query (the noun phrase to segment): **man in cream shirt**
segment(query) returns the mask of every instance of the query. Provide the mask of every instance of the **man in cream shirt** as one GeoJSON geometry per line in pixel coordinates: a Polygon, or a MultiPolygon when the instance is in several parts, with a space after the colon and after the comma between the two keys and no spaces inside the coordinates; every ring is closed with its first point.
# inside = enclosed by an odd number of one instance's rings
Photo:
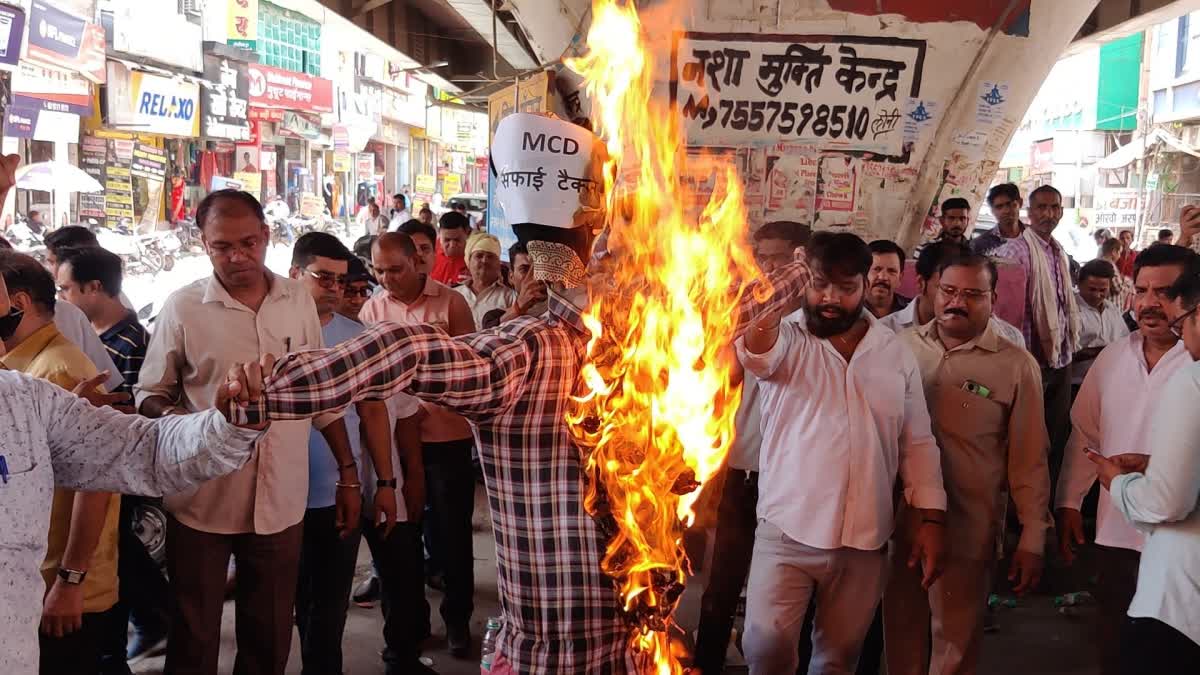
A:
{"type": "MultiPolygon", "coordinates": [[[[1081,386],[1071,413],[1073,431],[1067,446],[1054,500],[1062,555],[1069,564],[1075,557],[1074,547],[1084,543],[1081,509],[1082,500],[1097,479],[1096,467],[1084,454],[1088,449],[1106,457],[1151,452],[1152,416],[1165,402],[1162,397],[1166,384],[1178,370],[1192,362],[1183,344],[1169,326],[1167,292],[1196,256],[1189,249],[1161,244],[1139,254],[1134,269],[1135,301],[1134,308],[1139,330],[1107,346],[1095,360],[1081,386]]],[[[1101,650],[1102,674],[1118,673],[1122,655],[1121,626],[1137,585],[1139,560],[1145,537],[1121,517],[1107,491],[1101,491],[1098,505],[1094,557],[1099,578],[1095,592],[1098,605],[1096,646],[1101,650]]]]}

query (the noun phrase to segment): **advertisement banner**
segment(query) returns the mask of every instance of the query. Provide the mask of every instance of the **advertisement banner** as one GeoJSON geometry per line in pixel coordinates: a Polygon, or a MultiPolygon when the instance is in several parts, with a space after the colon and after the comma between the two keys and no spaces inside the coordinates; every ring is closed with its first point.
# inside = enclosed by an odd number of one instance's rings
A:
{"type": "Polygon", "coordinates": [[[106,224],[110,227],[116,228],[123,221],[130,225],[134,218],[132,177],[131,170],[133,155],[134,141],[113,139],[108,143],[107,162],[105,177],[105,210],[106,224]]]}
{"type": "Polygon", "coordinates": [[[251,123],[249,119],[249,89],[248,74],[245,64],[216,56],[206,55],[204,59],[204,93],[202,99],[202,134],[207,137],[222,138],[237,141],[249,141],[251,137],[251,123]]]}
{"type": "Polygon", "coordinates": [[[250,102],[252,106],[285,108],[304,111],[329,113],[334,111],[333,85],[330,80],[256,64],[249,64],[248,69],[250,102]]]}
{"type": "Polygon", "coordinates": [[[90,117],[92,112],[90,86],[87,80],[75,73],[41,66],[24,60],[12,75],[11,81],[14,98],[14,104],[22,107],[73,113],[78,115],[90,117]]]}
{"type": "MultiPolygon", "coordinates": [[[[108,143],[105,139],[89,135],[83,138],[80,149],[80,168],[102,185],[106,185],[106,159],[108,143]]],[[[105,218],[105,192],[79,193],[79,213],[82,218],[94,218],[102,220],[105,218]]]]}
{"type": "Polygon", "coordinates": [[[242,183],[242,190],[258,198],[260,197],[262,185],[262,174],[258,172],[235,172],[234,179],[242,183]]]}
{"type": "Polygon", "coordinates": [[[307,218],[315,218],[320,216],[324,213],[325,205],[324,200],[320,197],[311,193],[305,192],[301,194],[299,210],[301,216],[307,218]]]}
{"type": "Polygon", "coordinates": [[[161,182],[165,181],[167,158],[165,151],[150,145],[135,143],[133,150],[131,166],[131,174],[135,177],[161,182]]]}
{"type": "Polygon", "coordinates": [[[283,120],[284,110],[275,108],[265,108],[252,105],[249,109],[249,119],[258,122],[280,122],[283,120]]]}
{"type": "Polygon", "coordinates": [[[744,145],[768,141],[812,143],[823,149],[866,151],[897,155],[902,152],[903,130],[900,108],[920,93],[926,50],[925,41],[898,38],[839,35],[793,35],[688,33],[677,35],[672,44],[669,91],[672,104],[682,119],[689,145],[744,145]]]}
{"type": "Polygon", "coordinates": [[[1097,186],[1095,190],[1094,201],[1094,226],[1098,228],[1103,227],[1136,227],[1139,199],[1139,188],[1105,188],[1097,186]]]}
{"type": "Polygon", "coordinates": [[[332,134],[333,146],[335,151],[345,152],[349,151],[350,143],[349,131],[345,124],[337,124],[332,127],[332,134]]]}
{"type": "Polygon", "coordinates": [[[353,167],[353,159],[351,153],[343,151],[334,151],[333,156],[333,171],[336,173],[348,173],[352,171],[353,167]]]}
{"type": "Polygon", "coordinates": [[[321,136],[321,128],[319,120],[314,119],[300,113],[285,111],[277,131],[280,136],[316,140],[321,136]]]}
{"type": "Polygon", "coordinates": [[[228,24],[226,36],[227,44],[242,47],[253,51],[256,47],[258,20],[258,0],[227,0],[228,6],[228,24]]]}
{"type": "Polygon", "coordinates": [[[235,151],[235,173],[254,174],[259,174],[261,170],[260,147],[247,144],[237,144],[235,151]]]}
{"type": "Polygon", "coordinates": [[[500,120],[514,112],[546,112],[550,110],[549,92],[549,74],[544,71],[528,79],[512,85],[488,97],[489,142],[500,120]]]}
{"type": "Polygon", "coordinates": [[[427,201],[431,200],[436,188],[436,176],[428,174],[420,174],[415,177],[414,191],[413,196],[414,200],[427,201]]]}
{"type": "Polygon", "coordinates": [[[442,194],[444,198],[449,198],[462,192],[461,187],[461,176],[455,173],[444,175],[442,183],[442,194]]]}
{"type": "Polygon", "coordinates": [[[4,112],[3,135],[7,137],[33,139],[34,133],[41,108],[16,105],[11,105],[4,112]]]}
{"type": "Polygon", "coordinates": [[[276,171],[277,165],[277,152],[273,145],[261,148],[260,154],[260,168],[262,172],[268,172],[272,173],[276,171]]]}
{"type": "Polygon", "coordinates": [[[119,62],[109,61],[109,79],[113,84],[108,91],[108,123],[112,128],[180,137],[195,137],[199,135],[199,108],[200,88],[198,84],[180,79],[164,77],[141,71],[131,71],[119,62]],[[129,86],[122,86],[127,81],[129,86]]]}
{"type": "Polygon", "coordinates": [[[373,179],[375,175],[375,157],[373,153],[364,153],[356,155],[356,175],[358,181],[368,181],[373,179]]]}
{"type": "Polygon", "coordinates": [[[8,5],[0,5],[0,70],[14,71],[21,57],[21,49],[25,25],[25,12],[21,8],[8,5]]]}
{"type": "Polygon", "coordinates": [[[105,35],[102,27],[88,22],[84,19],[61,10],[42,0],[34,0],[31,5],[29,38],[27,50],[28,58],[54,67],[65,68],[78,72],[93,83],[101,84],[105,83],[105,35]]]}

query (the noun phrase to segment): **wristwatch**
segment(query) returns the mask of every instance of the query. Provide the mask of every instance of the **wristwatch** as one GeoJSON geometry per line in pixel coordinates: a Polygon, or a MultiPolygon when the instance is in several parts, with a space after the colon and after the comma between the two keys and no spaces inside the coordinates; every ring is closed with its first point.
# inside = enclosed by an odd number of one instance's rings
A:
{"type": "Polygon", "coordinates": [[[78,585],[82,584],[87,573],[86,571],[74,570],[60,567],[57,572],[57,576],[67,584],[72,585],[78,585]]]}
{"type": "Polygon", "coordinates": [[[383,479],[377,479],[376,484],[377,488],[391,488],[396,489],[398,482],[396,478],[395,478],[385,480],[383,479]]]}

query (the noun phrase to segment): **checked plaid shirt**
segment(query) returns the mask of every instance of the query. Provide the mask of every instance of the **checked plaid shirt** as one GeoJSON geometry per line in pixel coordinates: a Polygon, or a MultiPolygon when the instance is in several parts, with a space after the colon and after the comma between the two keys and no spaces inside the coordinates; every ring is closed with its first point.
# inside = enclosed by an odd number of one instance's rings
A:
{"type": "MultiPolygon", "coordinates": [[[[547,317],[520,317],[493,330],[452,338],[432,326],[382,323],[333,348],[288,354],[277,365],[256,413],[272,419],[298,419],[340,409],[362,398],[386,398],[401,391],[452,409],[474,422],[492,514],[498,566],[498,590],[505,624],[497,648],[519,674],[617,674],[637,672],[628,648],[631,627],[624,620],[614,582],[601,571],[601,561],[607,542],[583,506],[585,478],[581,453],[571,440],[564,419],[569,396],[574,392],[589,336],[581,321],[581,310],[564,297],[551,292],[547,317]]],[[[769,279],[776,290],[767,300],[755,300],[755,288],[748,289],[733,319],[739,333],[758,315],[779,308],[802,291],[808,272],[801,263],[780,268],[769,279]]]]}

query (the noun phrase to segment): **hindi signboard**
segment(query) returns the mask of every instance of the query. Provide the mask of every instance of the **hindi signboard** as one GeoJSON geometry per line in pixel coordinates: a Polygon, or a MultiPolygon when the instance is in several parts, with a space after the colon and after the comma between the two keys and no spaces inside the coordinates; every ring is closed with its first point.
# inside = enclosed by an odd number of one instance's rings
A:
{"type": "Polygon", "coordinates": [[[885,37],[851,36],[800,36],[755,34],[677,33],[672,46],[670,91],[672,104],[682,117],[689,145],[742,145],[769,142],[812,143],[822,149],[878,152],[891,155],[901,155],[903,142],[902,108],[910,98],[919,96],[926,51],[925,41],[885,37]]]}
{"type": "Polygon", "coordinates": [[[249,118],[249,91],[248,72],[245,64],[221,57],[206,55],[204,59],[204,83],[201,103],[202,119],[202,132],[204,136],[239,141],[251,141],[251,126],[249,118]]]}

